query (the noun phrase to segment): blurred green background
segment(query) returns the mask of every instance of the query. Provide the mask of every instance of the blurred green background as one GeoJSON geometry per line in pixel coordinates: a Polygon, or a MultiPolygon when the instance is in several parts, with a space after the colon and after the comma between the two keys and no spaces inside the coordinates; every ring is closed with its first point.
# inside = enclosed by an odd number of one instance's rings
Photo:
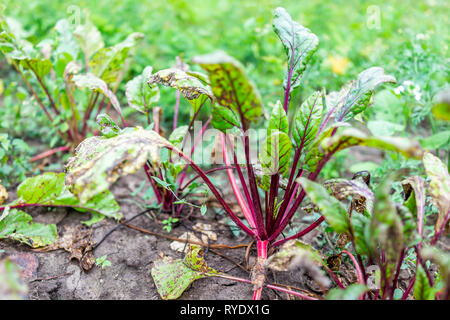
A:
{"type": "MultiPolygon", "coordinates": [[[[279,40],[272,30],[272,12],[278,6],[284,6],[295,20],[312,30],[320,39],[319,49],[305,75],[303,84],[294,96],[292,106],[296,106],[314,90],[325,87],[328,92],[339,89],[348,80],[353,79],[364,69],[373,66],[380,66],[397,78],[399,84],[378,92],[375,105],[364,115],[366,120],[374,120],[371,130],[386,130],[386,122],[390,123],[385,134],[405,135],[414,138],[422,138],[448,128],[448,124],[433,120],[430,113],[433,97],[449,84],[449,63],[448,54],[450,1],[441,0],[378,0],[370,1],[348,0],[325,1],[321,0],[292,0],[287,1],[265,0],[254,1],[244,0],[211,1],[199,0],[179,0],[159,1],[153,0],[131,1],[126,0],[72,1],[3,0],[6,15],[17,20],[29,34],[29,40],[37,43],[45,38],[59,19],[73,19],[73,14],[79,10],[82,14],[81,19],[87,14],[100,31],[107,46],[116,44],[132,32],[141,32],[146,36],[138,47],[130,68],[117,93],[119,100],[125,105],[124,89],[126,81],[138,74],[148,65],[158,70],[174,66],[176,56],[181,56],[188,63],[193,56],[221,49],[240,60],[259,89],[268,112],[277,99],[282,100],[282,81],[286,66],[286,57],[279,40]],[[409,80],[404,91],[397,94],[392,90],[409,80]]],[[[21,138],[38,137],[54,145],[44,125],[39,124],[39,112],[26,114],[34,119],[34,124],[24,123],[23,117],[16,117],[17,123],[2,121],[0,129],[21,138]]],[[[163,108],[166,125],[170,128],[175,100],[175,91],[163,88],[160,104],[163,108]]],[[[5,90],[21,91],[16,77],[8,72],[8,65],[4,64],[0,72],[5,90]]],[[[4,103],[0,111],[6,117],[26,109],[24,102],[4,103]]],[[[180,123],[185,123],[189,116],[189,108],[182,108],[180,123]]]]}

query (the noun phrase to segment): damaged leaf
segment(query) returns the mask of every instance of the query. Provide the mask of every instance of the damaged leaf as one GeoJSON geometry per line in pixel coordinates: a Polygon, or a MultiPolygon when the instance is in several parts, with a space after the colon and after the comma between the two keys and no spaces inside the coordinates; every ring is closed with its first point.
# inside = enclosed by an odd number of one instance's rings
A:
{"type": "Polygon", "coordinates": [[[126,85],[126,96],[129,106],[135,109],[140,112],[147,114],[152,107],[152,106],[159,101],[160,97],[160,92],[159,88],[155,86],[153,87],[149,86],[147,83],[152,76],[152,66],[147,66],[141,74],[129,81],[126,85]]]}
{"type": "Polygon", "coordinates": [[[2,217],[0,224],[0,238],[16,240],[33,248],[43,247],[52,243],[57,239],[57,233],[55,224],[45,225],[32,222],[32,217],[25,212],[15,209],[11,209],[6,217],[2,217]]]}
{"type": "Polygon", "coordinates": [[[184,259],[173,259],[169,257],[163,257],[155,261],[151,271],[151,274],[155,283],[157,290],[163,300],[178,299],[193,281],[210,276],[214,276],[217,272],[213,269],[208,267],[203,257],[203,253],[200,246],[190,246],[190,251],[186,254],[184,259]]]}
{"type": "Polygon", "coordinates": [[[257,121],[263,114],[263,108],[261,96],[252,81],[248,79],[245,74],[243,66],[236,60],[223,52],[219,51],[214,53],[196,57],[192,60],[208,72],[210,85],[214,95],[218,104],[229,109],[239,116],[242,125],[247,127],[249,123],[257,121]]]}
{"type": "Polygon", "coordinates": [[[66,184],[71,192],[80,199],[80,203],[84,204],[93,197],[107,190],[111,184],[115,182],[119,177],[134,173],[144,165],[148,159],[156,163],[159,162],[159,152],[161,148],[168,147],[172,149],[176,149],[172,144],[152,130],[145,130],[140,127],[128,127],[120,134],[111,138],[94,136],[83,141],[76,149],[73,157],[70,158],[66,166],[66,184]]]}
{"type": "Polygon", "coordinates": [[[428,152],[426,152],[423,157],[423,161],[426,173],[430,180],[429,192],[432,198],[432,202],[436,205],[439,210],[439,215],[435,227],[435,231],[439,232],[445,220],[446,216],[448,216],[450,208],[450,176],[447,168],[440,159],[428,152]]]}
{"type": "Polygon", "coordinates": [[[174,88],[180,91],[183,95],[191,104],[194,112],[197,112],[200,107],[204,104],[207,99],[210,99],[213,103],[213,96],[209,87],[205,85],[196,77],[192,76],[177,68],[172,68],[170,69],[160,70],[148,78],[148,83],[151,88],[154,83],[156,83],[174,88]]]}
{"type": "Polygon", "coordinates": [[[65,186],[65,181],[66,175],[63,173],[48,172],[43,174],[27,179],[20,184],[17,189],[17,195],[18,199],[8,205],[11,207],[24,205],[31,206],[69,207],[81,212],[90,212],[95,213],[118,220],[122,218],[120,207],[116,201],[112,193],[107,190],[98,194],[87,202],[82,204],[65,186]]]}
{"type": "Polygon", "coordinates": [[[339,233],[344,233],[348,231],[349,227],[349,218],[347,214],[347,211],[343,204],[333,197],[329,195],[325,188],[318,183],[312,181],[302,177],[296,180],[304,189],[306,193],[311,200],[320,210],[320,212],[335,231],[339,233]]]}

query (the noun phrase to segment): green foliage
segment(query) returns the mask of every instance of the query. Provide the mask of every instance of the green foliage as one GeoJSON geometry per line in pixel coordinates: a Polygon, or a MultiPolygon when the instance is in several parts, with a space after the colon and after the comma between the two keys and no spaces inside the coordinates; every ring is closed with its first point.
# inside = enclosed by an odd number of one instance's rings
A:
{"type": "Polygon", "coordinates": [[[21,139],[11,137],[7,134],[0,134],[0,175],[3,185],[7,187],[23,180],[32,169],[31,165],[28,161],[33,150],[26,142],[21,139]]]}

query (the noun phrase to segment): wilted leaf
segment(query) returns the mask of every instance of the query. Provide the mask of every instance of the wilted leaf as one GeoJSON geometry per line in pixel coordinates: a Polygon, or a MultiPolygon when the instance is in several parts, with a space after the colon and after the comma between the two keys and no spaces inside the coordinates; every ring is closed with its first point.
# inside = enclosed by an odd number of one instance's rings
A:
{"type": "Polygon", "coordinates": [[[309,30],[298,23],[292,20],[288,12],[283,8],[280,7],[275,9],[274,13],[273,28],[275,32],[281,40],[288,58],[288,71],[285,75],[283,85],[285,89],[289,90],[289,95],[300,84],[301,76],[305,70],[312,56],[317,49],[319,41],[318,37],[309,30]]]}
{"type": "Polygon", "coordinates": [[[5,238],[15,240],[36,248],[48,245],[52,243],[56,240],[57,236],[56,226],[54,224],[46,225],[32,222],[32,217],[26,213],[22,211],[14,209],[11,209],[6,217],[2,217],[0,224],[0,238],[5,238]]]}
{"type": "Polygon", "coordinates": [[[140,127],[128,127],[115,137],[110,138],[94,136],[85,140],[76,148],[74,157],[70,158],[66,166],[66,184],[73,193],[80,199],[81,203],[85,203],[93,197],[107,190],[111,184],[115,182],[119,177],[134,173],[144,165],[148,159],[154,162],[159,162],[159,152],[161,148],[166,147],[175,148],[172,144],[152,130],[145,130],[140,127]]]}
{"type": "Polygon", "coordinates": [[[148,84],[151,86],[156,83],[174,88],[180,91],[183,95],[191,104],[195,113],[202,106],[207,99],[210,99],[213,103],[213,96],[210,88],[202,83],[198,78],[189,75],[185,72],[176,68],[160,70],[148,78],[148,84]]]}
{"type": "Polygon", "coordinates": [[[332,179],[324,182],[323,186],[330,191],[332,196],[339,200],[345,200],[351,198],[352,202],[352,205],[357,212],[362,213],[366,210],[371,213],[373,207],[374,195],[366,183],[361,180],[332,179]]]}
{"type": "Polygon", "coordinates": [[[450,206],[450,177],[448,169],[445,165],[440,159],[428,152],[426,152],[423,157],[423,161],[426,173],[430,180],[429,192],[432,198],[433,203],[436,205],[439,210],[438,220],[437,221],[435,227],[437,233],[441,228],[446,216],[449,214],[450,206]]]}
{"type": "Polygon", "coordinates": [[[105,137],[110,138],[118,135],[121,131],[120,127],[116,124],[110,116],[102,113],[97,116],[96,121],[100,128],[100,130],[105,137]]]}
{"type": "Polygon", "coordinates": [[[190,246],[190,251],[185,256],[184,260],[178,259],[175,260],[169,257],[164,257],[155,261],[151,271],[151,274],[155,283],[157,290],[163,300],[178,299],[193,281],[210,276],[214,276],[217,272],[213,269],[208,267],[203,258],[203,254],[200,247],[196,246],[190,246]]]}
{"type": "Polygon", "coordinates": [[[247,127],[248,123],[258,120],[263,113],[262,99],[258,91],[252,81],[248,79],[245,74],[243,66],[236,60],[223,52],[219,51],[214,53],[196,57],[192,60],[208,72],[210,85],[213,93],[216,98],[217,103],[222,106],[230,109],[240,116],[240,120],[246,122],[241,124],[247,127]]]}
{"type": "Polygon", "coordinates": [[[339,233],[346,233],[349,229],[349,220],[348,216],[347,211],[343,204],[333,197],[329,195],[325,188],[318,183],[312,181],[302,177],[296,180],[303,188],[312,202],[320,209],[320,212],[335,231],[339,233]]]}
{"type": "Polygon", "coordinates": [[[396,81],[395,77],[389,75],[385,75],[382,67],[373,67],[363,71],[358,75],[357,79],[347,84],[338,92],[332,92],[327,97],[327,107],[330,113],[334,116],[335,120],[339,122],[343,121],[347,121],[353,118],[358,114],[364,111],[368,106],[374,91],[376,87],[383,83],[395,83],[396,81]]]}
{"type": "Polygon", "coordinates": [[[135,109],[140,112],[144,113],[148,113],[154,104],[159,101],[160,97],[160,91],[158,87],[150,87],[147,82],[152,76],[152,66],[147,66],[144,70],[142,74],[127,82],[126,87],[126,95],[128,102],[129,106],[135,109]]]}

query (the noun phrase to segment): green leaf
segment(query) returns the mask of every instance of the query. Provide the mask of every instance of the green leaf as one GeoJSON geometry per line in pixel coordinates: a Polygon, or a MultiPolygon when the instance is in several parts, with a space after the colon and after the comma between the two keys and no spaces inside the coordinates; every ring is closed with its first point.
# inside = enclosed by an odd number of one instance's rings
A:
{"type": "Polygon", "coordinates": [[[89,71],[96,76],[104,81],[108,84],[115,84],[120,78],[124,68],[126,59],[130,57],[130,50],[136,46],[139,40],[145,36],[141,33],[132,33],[123,41],[111,47],[106,48],[102,48],[96,52],[89,64],[89,71]]]}
{"type": "Polygon", "coordinates": [[[327,300],[355,300],[359,299],[360,296],[368,290],[368,289],[365,285],[361,284],[357,283],[359,284],[353,284],[344,289],[339,288],[335,288],[330,290],[327,295],[327,300]]]}
{"type": "Polygon", "coordinates": [[[160,149],[166,147],[181,153],[172,144],[152,130],[145,130],[140,127],[128,127],[115,137],[110,138],[94,136],[85,140],[76,148],[74,157],[70,158],[66,166],[66,184],[73,193],[80,199],[81,203],[85,203],[94,196],[107,190],[111,184],[115,182],[119,177],[134,173],[144,165],[148,159],[156,163],[159,162],[160,149]]]}
{"type": "MultiPolygon", "coordinates": [[[[421,251],[422,258],[426,260],[430,260],[439,266],[439,274],[445,284],[445,288],[440,292],[447,292],[450,288],[450,254],[446,251],[441,250],[435,247],[424,247],[421,251]]],[[[437,289],[438,284],[436,280],[435,289],[437,289]]]]}
{"type": "Polygon", "coordinates": [[[51,71],[52,65],[51,61],[48,59],[30,58],[28,59],[24,59],[20,61],[20,63],[24,68],[32,70],[36,75],[37,76],[41,79],[51,71]]]}
{"type": "Polygon", "coordinates": [[[170,134],[168,141],[169,139],[169,142],[176,146],[182,142],[185,137],[188,133],[188,126],[186,125],[178,127],[170,134]]]}
{"type": "Polygon", "coordinates": [[[353,118],[358,114],[364,111],[368,107],[375,88],[381,84],[386,82],[395,83],[396,81],[395,77],[389,75],[385,75],[382,67],[373,67],[363,71],[358,75],[357,79],[348,83],[338,92],[332,92],[327,97],[327,107],[330,113],[334,116],[335,120],[339,122],[343,121],[347,121],[353,118]]]}
{"type": "Polygon", "coordinates": [[[438,119],[449,121],[450,121],[450,88],[448,88],[444,90],[437,94],[434,100],[434,104],[431,111],[432,111],[433,115],[438,119]]]}
{"type": "Polygon", "coordinates": [[[446,166],[439,158],[426,151],[423,157],[423,162],[427,176],[430,180],[429,191],[433,202],[439,210],[438,218],[435,227],[435,231],[438,232],[441,228],[445,220],[445,217],[449,214],[450,206],[450,175],[446,166]]]}
{"type": "Polygon", "coordinates": [[[173,259],[169,257],[164,257],[155,261],[151,271],[151,274],[156,286],[158,292],[163,300],[169,300],[179,298],[182,294],[190,285],[193,281],[210,276],[214,276],[217,272],[213,269],[208,267],[203,258],[203,254],[200,247],[196,246],[189,246],[189,251],[183,260],[179,259],[173,259]]]}
{"type": "MultiPolygon", "coordinates": [[[[92,23],[90,20],[87,20],[85,24],[78,25],[74,32],[74,34],[78,41],[83,52],[84,52],[86,61],[88,61],[91,56],[96,52],[104,47],[104,43],[101,35],[97,28],[92,23]]],[[[77,57],[73,57],[74,59],[77,57]]]]}
{"type": "Polygon", "coordinates": [[[392,136],[397,133],[401,132],[405,129],[405,125],[382,120],[372,120],[367,122],[367,126],[371,133],[378,136],[392,136]]]}
{"type": "Polygon", "coordinates": [[[417,300],[434,300],[434,297],[435,293],[433,289],[430,285],[428,281],[428,279],[422,266],[419,264],[417,268],[416,277],[416,279],[414,285],[414,298],[417,300]]]}
{"type": "Polygon", "coordinates": [[[238,114],[233,110],[229,108],[215,104],[214,105],[212,111],[212,117],[211,124],[214,128],[219,130],[227,134],[227,130],[234,128],[241,128],[241,125],[238,114]]]}
{"type": "Polygon", "coordinates": [[[97,116],[96,121],[100,128],[100,130],[104,136],[110,138],[118,135],[121,131],[120,127],[115,123],[109,115],[102,113],[97,116]]]}
{"type": "Polygon", "coordinates": [[[175,68],[161,70],[149,77],[148,84],[151,86],[156,83],[174,88],[180,91],[185,98],[189,101],[193,108],[194,113],[197,112],[207,99],[210,99],[213,103],[213,96],[209,87],[204,85],[197,77],[191,76],[179,69],[175,68]]]}
{"type": "Polygon", "coordinates": [[[291,142],[289,137],[285,132],[274,131],[266,140],[265,144],[264,144],[259,157],[262,169],[263,175],[272,175],[277,174],[284,175],[289,168],[290,157],[292,148],[291,142]]]}
{"type": "Polygon", "coordinates": [[[21,268],[16,264],[9,259],[4,259],[0,261],[0,300],[19,300],[26,299],[27,297],[28,288],[21,276],[21,268]]]}
{"type": "Polygon", "coordinates": [[[106,82],[92,74],[88,73],[89,74],[73,75],[72,80],[78,88],[88,88],[89,90],[101,93],[109,99],[112,105],[119,114],[122,114],[120,105],[118,100],[114,93],[110,90],[106,82]]]}
{"type": "Polygon", "coordinates": [[[25,180],[17,187],[17,195],[18,199],[11,203],[10,206],[28,204],[38,206],[47,206],[70,207],[81,212],[91,212],[100,214],[118,220],[122,218],[119,205],[115,200],[113,194],[107,190],[98,194],[87,202],[82,204],[65,186],[65,181],[66,175],[63,173],[59,173],[48,172],[25,180]]]}
{"type": "Polygon", "coordinates": [[[267,129],[267,136],[270,136],[273,132],[277,131],[282,132],[288,135],[289,134],[288,119],[285,111],[282,106],[281,102],[278,100],[274,107],[273,107],[269,122],[267,129]]]}
{"type": "Polygon", "coordinates": [[[147,66],[144,70],[142,74],[138,76],[127,82],[126,87],[126,95],[128,102],[129,106],[135,109],[140,112],[144,113],[148,113],[152,106],[159,101],[160,97],[160,91],[158,87],[150,87],[147,82],[152,75],[152,66],[147,66]]]}
{"type": "Polygon", "coordinates": [[[303,150],[306,150],[309,145],[315,138],[318,131],[322,116],[323,110],[323,106],[324,92],[317,91],[308,97],[301,105],[299,109],[296,114],[295,119],[294,126],[292,134],[294,140],[297,148],[303,147],[303,150]]]}
{"type": "Polygon", "coordinates": [[[329,195],[325,188],[318,183],[312,181],[302,177],[296,180],[303,188],[307,194],[313,204],[315,204],[320,210],[320,212],[335,231],[339,233],[343,233],[348,232],[349,228],[349,220],[348,216],[347,211],[343,204],[333,197],[329,195]]]}
{"type": "Polygon", "coordinates": [[[261,96],[252,81],[248,79],[245,74],[243,66],[236,60],[223,52],[219,51],[214,53],[196,57],[192,60],[208,72],[210,85],[217,102],[221,106],[226,107],[238,114],[243,126],[247,127],[248,123],[257,121],[263,115],[263,108],[261,96]]]}
{"type": "Polygon", "coordinates": [[[301,77],[313,55],[317,49],[319,41],[318,37],[309,30],[298,23],[292,20],[290,14],[283,8],[279,7],[274,10],[273,29],[280,39],[287,55],[287,60],[288,71],[285,75],[283,85],[285,90],[289,88],[289,96],[293,90],[300,85],[301,77]]]}
{"type": "Polygon", "coordinates": [[[364,215],[356,214],[351,215],[351,223],[353,235],[355,242],[355,249],[358,254],[369,256],[370,254],[370,250],[371,246],[370,242],[367,237],[369,233],[368,229],[370,224],[370,219],[364,215]]]}
{"type": "Polygon", "coordinates": [[[355,146],[366,146],[399,153],[408,158],[415,158],[417,159],[421,157],[423,153],[418,142],[408,138],[394,137],[384,137],[370,136],[360,130],[353,128],[346,128],[341,131],[339,131],[333,136],[325,139],[319,144],[322,151],[321,155],[322,159],[325,154],[334,154],[334,153],[347,148],[355,146]]]}
{"type": "Polygon", "coordinates": [[[445,130],[447,131],[442,131],[423,139],[420,139],[420,143],[423,148],[425,149],[429,149],[433,150],[441,148],[447,148],[450,144],[450,130],[445,130]]]}
{"type": "Polygon", "coordinates": [[[46,246],[54,242],[57,238],[56,225],[53,224],[47,225],[32,222],[32,217],[26,213],[22,211],[14,209],[11,209],[8,215],[0,221],[0,239],[10,239],[18,241],[28,245],[29,246],[35,248],[46,246]]]}

